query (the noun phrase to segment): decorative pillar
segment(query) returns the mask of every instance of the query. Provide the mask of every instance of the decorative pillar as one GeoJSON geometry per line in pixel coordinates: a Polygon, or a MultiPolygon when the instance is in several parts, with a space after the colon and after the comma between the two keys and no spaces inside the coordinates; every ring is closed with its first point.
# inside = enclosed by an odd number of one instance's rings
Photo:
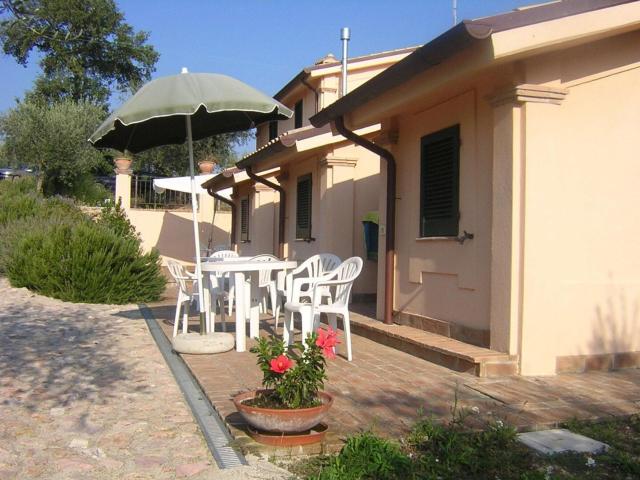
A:
{"type": "Polygon", "coordinates": [[[357,163],[357,158],[338,157],[331,154],[320,160],[320,234],[319,251],[325,251],[334,253],[342,258],[348,258],[353,254],[354,222],[354,175],[353,170],[357,163]]]}
{"type": "Polygon", "coordinates": [[[129,164],[125,165],[121,163],[116,164],[116,169],[114,170],[116,174],[115,195],[115,200],[116,202],[120,201],[123,209],[127,210],[131,208],[131,177],[132,171],[130,167],[130,161],[129,164]]]}
{"type": "Polygon", "coordinates": [[[522,355],[523,303],[524,294],[523,289],[525,275],[524,266],[524,243],[526,208],[525,196],[526,190],[526,151],[527,137],[526,133],[527,103],[541,103],[558,106],[567,94],[566,90],[550,86],[523,84],[501,91],[489,99],[493,109],[492,235],[491,248],[490,345],[492,349],[515,355],[522,355]]]}

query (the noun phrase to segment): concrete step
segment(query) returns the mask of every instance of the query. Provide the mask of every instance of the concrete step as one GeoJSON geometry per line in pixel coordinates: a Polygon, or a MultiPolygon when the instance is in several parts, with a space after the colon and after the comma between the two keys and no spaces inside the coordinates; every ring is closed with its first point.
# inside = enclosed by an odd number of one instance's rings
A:
{"type": "Polygon", "coordinates": [[[352,312],[351,317],[351,329],[352,333],[368,338],[374,341],[459,372],[468,372],[480,377],[497,377],[517,375],[518,371],[517,358],[508,354],[462,342],[448,337],[409,326],[396,324],[387,325],[380,321],[352,312]]]}

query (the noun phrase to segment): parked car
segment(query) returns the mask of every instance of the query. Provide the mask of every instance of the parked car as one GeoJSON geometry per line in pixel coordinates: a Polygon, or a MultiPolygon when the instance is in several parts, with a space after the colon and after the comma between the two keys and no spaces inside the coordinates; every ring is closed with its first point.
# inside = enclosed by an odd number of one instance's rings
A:
{"type": "Polygon", "coordinates": [[[20,172],[12,168],[8,167],[4,167],[0,168],[0,180],[11,179],[21,176],[20,172]]]}

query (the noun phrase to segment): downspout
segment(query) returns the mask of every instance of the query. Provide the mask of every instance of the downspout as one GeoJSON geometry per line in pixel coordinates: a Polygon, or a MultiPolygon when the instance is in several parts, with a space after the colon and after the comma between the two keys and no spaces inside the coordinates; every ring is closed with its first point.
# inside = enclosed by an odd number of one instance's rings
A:
{"type": "Polygon", "coordinates": [[[215,199],[230,206],[231,208],[231,230],[230,234],[231,238],[231,246],[235,249],[237,244],[236,239],[236,207],[235,202],[224,197],[220,195],[208,188],[207,192],[215,199]]]}
{"type": "Polygon", "coordinates": [[[395,239],[395,209],[396,187],[396,164],[395,159],[392,153],[378,145],[346,128],[343,116],[339,116],[334,121],[335,128],[340,134],[355,144],[364,148],[383,158],[386,162],[387,183],[386,186],[386,212],[385,279],[384,314],[384,324],[393,324],[394,275],[395,239]]]}
{"type": "Polygon", "coordinates": [[[286,195],[284,190],[281,186],[269,181],[264,178],[257,175],[252,172],[251,167],[246,167],[245,171],[250,179],[267,186],[279,192],[280,196],[279,208],[278,243],[278,257],[282,259],[284,258],[285,228],[286,195]]]}

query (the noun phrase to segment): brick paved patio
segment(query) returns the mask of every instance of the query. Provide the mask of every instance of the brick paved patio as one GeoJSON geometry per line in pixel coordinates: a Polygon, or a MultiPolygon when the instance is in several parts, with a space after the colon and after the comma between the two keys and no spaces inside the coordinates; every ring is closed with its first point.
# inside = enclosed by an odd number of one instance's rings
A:
{"type": "MultiPolygon", "coordinates": [[[[335,401],[328,418],[330,433],[328,447],[336,447],[345,435],[368,429],[386,436],[397,437],[404,435],[419,416],[419,412],[442,419],[450,419],[452,406],[456,397],[460,407],[480,409],[470,420],[480,425],[491,419],[501,419],[521,429],[536,429],[556,425],[573,417],[594,419],[640,412],[640,370],[632,369],[606,373],[567,374],[554,377],[511,377],[484,379],[465,373],[456,372],[353,334],[354,361],[350,362],[340,356],[329,364],[326,390],[334,395],[335,401]]],[[[245,428],[231,400],[236,393],[258,387],[261,377],[253,354],[231,351],[223,354],[202,356],[182,355],[215,407],[230,426],[235,437],[246,440],[245,428]]],[[[149,306],[170,338],[175,305],[166,303],[149,306]]],[[[273,331],[273,319],[263,318],[261,322],[261,334],[265,335],[273,331]]],[[[196,319],[192,318],[192,327],[197,328],[196,319]]],[[[254,343],[248,340],[248,349],[254,343]]]]}

